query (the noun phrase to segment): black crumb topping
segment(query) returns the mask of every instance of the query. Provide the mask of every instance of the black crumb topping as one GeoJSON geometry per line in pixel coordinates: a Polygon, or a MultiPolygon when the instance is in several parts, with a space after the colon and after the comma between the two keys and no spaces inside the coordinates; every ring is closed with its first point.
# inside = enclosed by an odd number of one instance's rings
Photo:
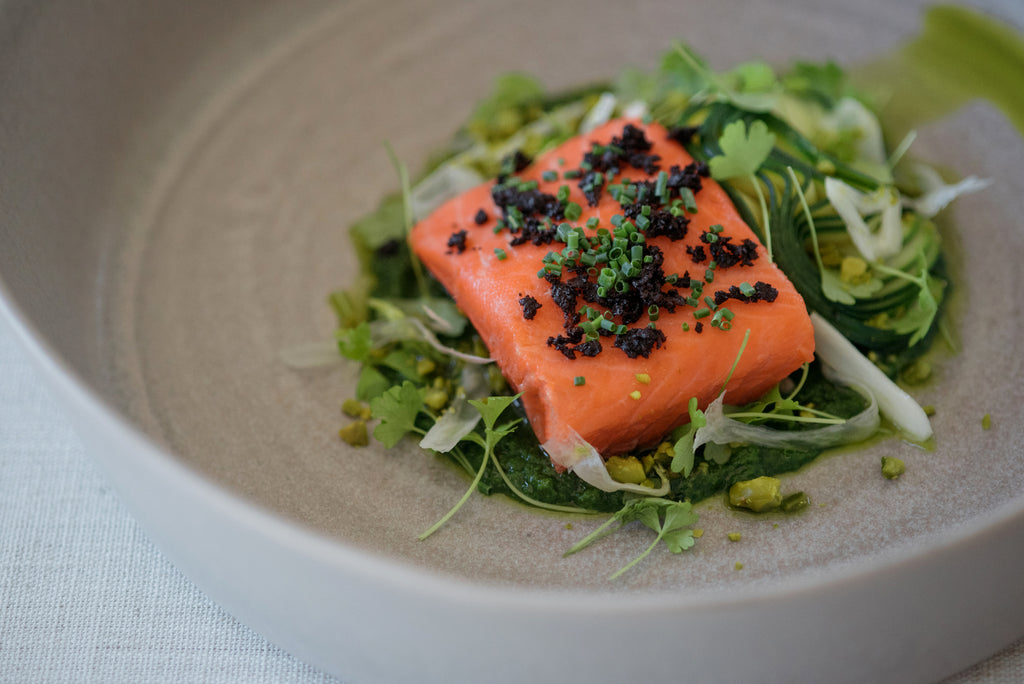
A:
{"type": "Polygon", "coordinates": [[[731,237],[705,232],[701,237],[702,242],[707,243],[712,258],[720,268],[728,268],[738,264],[742,266],[752,266],[754,261],[758,258],[757,245],[753,240],[745,239],[741,244],[734,244],[731,237]]]}
{"type": "Polygon", "coordinates": [[[585,357],[593,357],[598,355],[602,350],[602,346],[599,340],[590,340],[586,342],[581,342],[583,335],[582,329],[576,328],[577,333],[568,336],[562,335],[548,338],[546,343],[559,351],[570,360],[575,360],[577,353],[585,357]]]}
{"type": "Polygon", "coordinates": [[[691,126],[677,126],[668,130],[668,138],[685,147],[689,143],[690,143],[699,130],[697,127],[691,126]]]}
{"type": "Polygon", "coordinates": [[[693,262],[699,264],[706,261],[707,257],[704,247],[700,245],[696,246],[692,246],[688,245],[686,248],[686,252],[690,255],[693,262]]]}
{"type": "Polygon", "coordinates": [[[646,231],[647,237],[654,237],[663,236],[667,237],[672,241],[677,241],[682,239],[686,236],[689,223],[689,219],[683,214],[674,215],[668,211],[662,210],[657,210],[650,213],[650,225],[646,231]]]}
{"type": "Polygon", "coordinates": [[[474,217],[474,223],[479,226],[487,222],[489,217],[486,211],[482,208],[479,208],[474,217]]]}
{"type": "Polygon", "coordinates": [[[516,150],[514,153],[503,158],[497,179],[499,183],[504,183],[508,177],[523,170],[532,163],[532,159],[520,150],[516,150]]]}
{"type": "Polygon", "coordinates": [[[636,358],[640,356],[647,358],[654,349],[659,348],[665,343],[666,338],[662,330],[647,328],[633,328],[622,334],[616,335],[615,346],[621,349],[631,358],[636,358]]]}
{"type": "Polygon", "coordinates": [[[542,306],[537,299],[530,295],[526,295],[519,299],[519,304],[522,306],[524,319],[531,320],[535,317],[537,311],[542,306]]]}
{"type": "Polygon", "coordinates": [[[714,299],[716,306],[720,306],[729,299],[735,299],[747,303],[751,303],[761,301],[769,302],[774,302],[779,294],[778,290],[771,285],[761,281],[757,281],[753,286],[753,293],[749,295],[744,294],[738,286],[733,285],[727,290],[719,290],[714,293],[714,299]]]}
{"type": "Polygon", "coordinates": [[[591,150],[584,155],[583,163],[584,167],[594,171],[610,171],[617,173],[625,165],[642,170],[650,175],[658,171],[658,162],[661,157],[649,153],[652,143],[647,139],[643,130],[631,124],[625,124],[622,135],[613,137],[609,145],[594,145],[591,150]]]}
{"type": "Polygon", "coordinates": [[[523,190],[517,185],[499,183],[492,188],[492,198],[497,206],[502,212],[504,219],[508,222],[510,212],[513,208],[521,213],[525,217],[545,216],[557,220],[563,218],[563,207],[555,196],[536,189],[523,190]]]}
{"type": "Polygon", "coordinates": [[[467,230],[460,230],[451,234],[446,245],[450,248],[454,248],[460,254],[464,252],[466,248],[467,230]]]}
{"type": "Polygon", "coordinates": [[[694,329],[696,333],[702,333],[703,331],[703,323],[699,321],[695,323],[694,329]]]}

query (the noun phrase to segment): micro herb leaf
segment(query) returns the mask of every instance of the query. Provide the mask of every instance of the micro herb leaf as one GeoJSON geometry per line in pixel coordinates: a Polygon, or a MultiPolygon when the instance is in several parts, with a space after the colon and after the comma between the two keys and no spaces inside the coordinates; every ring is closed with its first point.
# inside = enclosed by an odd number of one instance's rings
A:
{"type": "Polygon", "coordinates": [[[723,154],[711,158],[708,163],[713,177],[717,180],[724,180],[749,176],[757,172],[772,150],[776,141],[776,136],[768,130],[767,124],[760,120],[753,121],[748,129],[744,121],[736,120],[726,126],[718,142],[723,154]]]}
{"type": "Polygon", "coordinates": [[[366,362],[373,347],[371,337],[369,324],[365,320],[354,327],[338,330],[337,339],[339,351],[343,357],[359,362],[366,362]]]}
{"type": "Polygon", "coordinates": [[[481,400],[469,400],[469,403],[475,407],[479,412],[484,422],[485,428],[489,431],[493,430],[497,420],[504,411],[522,395],[517,395],[511,396],[494,396],[485,398],[481,400]]]}
{"type": "Polygon", "coordinates": [[[392,385],[390,381],[378,370],[372,365],[367,364],[362,367],[356,388],[356,398],[362,401],[368,401],[385,393],[392,385]]]}
{"type": "Polygon", "coordinates": [[[617,531],[630,522],[638,521],[653,530],[657,535],[653,542],[637,557],[611,575],[609,579],[616,579],[633,567],[653,551],[659,542],[664,542],[672,553],[679,553],[692,547],[695,542],[692,527],[700,517],[692,510],[692,505],[688,502],[679,502],[653,497],[638,497],[629,499],[621,509],[602,525],[577,543],[566,552],[566,556],[576,553],[604,537],[617,531]]]}
{"type": "Polygon", "coordinates": [[[409,431],[418,431],[415,421],[424,404],[420,392],[412,382],[405,381],[400,385],[392,387],[381,395],[370,400],[371,416],[382,421],[374,430],[374,437],[388,448],[394,447],[409,431]]]}
{"type": "Polygon", "coordinates": [[[445,515],[419,536],[419,540],[424,540],[445,524],[468,500],[473,491],[477,489],[490,460],[496,460],[494,456],[494,448],[503,437],[514,431],[520,421],[516,419],[495,427],[497,420],[508,407],[522,395],[517,394],[513,396],[493,396],[478,400],[467,400],[479,412],[485,427],[483,438],[475,431],[467,433],[463,439],[480,445],[484,450],[481,462],[473,481],[461,498],[445,515]]]}
{"type": "Polygon", "coordinates": [[[692,470],[695,458],[694,441],[696,430],[707,425],[707,421],[704,412],[698,408],[698,401],[696,397],[690,397],[688,408],[690,421],[681,437],[673,444],[673,458],[670,465],[672,471],[688,476],[692,470]]]}

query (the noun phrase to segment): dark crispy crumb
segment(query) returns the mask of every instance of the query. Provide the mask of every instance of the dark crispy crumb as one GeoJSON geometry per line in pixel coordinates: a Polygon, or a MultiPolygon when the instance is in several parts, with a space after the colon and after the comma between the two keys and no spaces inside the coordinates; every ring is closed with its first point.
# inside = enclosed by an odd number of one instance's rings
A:
{"type": "Polygon", "coordinates": [[[514,153],[503,158],[501,165],[501,169],[497,178],[499,184],[504,183],[508,177],[523,170],[532,163],[532,159],[526,155],[520,150],[516,150],[514,153]]]}
{"type": "Polygon", "coordinates": [[[705,262],[707,258],[704,248],[699,245],[695,247],[688,245],[686,248],[687,253],[691,256],[692,261],[697,264],[705,262]]]}
{"type": "Polygon", "coordinates": [[[535,317],[537,310],[542,306],[532,295],[526,295],[518,300],[523,309],[523,317],[527,320],[531,320],[535,317]]]}
{"type": "Polygon", "coordinates": [[[661,330],[646,328],[635,328],[628,330],[625,334],[616,335],[615,346],[623,350],[629,358],[636,358],[640,356],[647,358],[654,349],[659,348],[667,339],[661,330]]]}
{"type": "Polygon", "coordinates": [[[742,266],[752,266],[754,261],[758,258],[756,242],[746,238],[741,244],[734,244],[731,237],[707,231],[701,235],[701,241],[707,244],[712,258],[720,268],[729,268],[738,264],[742,266]]]}
{"type": "Polygon", "coordinates": [[[461,230],[451,234],[447,243],[447,247],[454,248],[460,254],[464,252],[466,248],[467,230],[461,230]]]}
{"type": "Polygon", "coordinates": [[[488,214],[483,208],[479,208],[474,217],[474,223],[477,225],[481,225],[485,224],[488,220],[488,214]]]}
{"type": "Polygon", "coordinates": [[[643,130],[631,124],[626,124],[623,129],[622,135],[613,137],[609,145],[601,146],[595,146],[588,152],[584,156],[583,162],[593,171],[612,171],[617,173],[625,164],[641,170],[649,174],[656,173],[659,168],[658,163],[660,156],[649,154],[652,145],[646,138],[643,130]]]}
{"type": "Polygon", "coordinates": [[[700,333],[702,333],[703,329],[703,323],[699,321],[697,323],[696,321],[694,328],[695,332],[700,333]]]}
{"type": "Polygon", "coordinates": [[[668,138],[683,146],[687,145],[693,138],[699,130],[697,127],[691,126],[677,126],[668,130],[668,138]]]}
{"type": "Polygon", "coordinates": [[[778,295],[778,290],[769,284],[762,281],[758,281],[753,285],[754,293],[749,296],[743,294],[739,287],[734,285],[727,290],[719,290],[714,293],[714,299],[716,306],[720,306],[729,299],[735,299],[742,302],[751,303],[761,301],[774,302],[778,295]]]}

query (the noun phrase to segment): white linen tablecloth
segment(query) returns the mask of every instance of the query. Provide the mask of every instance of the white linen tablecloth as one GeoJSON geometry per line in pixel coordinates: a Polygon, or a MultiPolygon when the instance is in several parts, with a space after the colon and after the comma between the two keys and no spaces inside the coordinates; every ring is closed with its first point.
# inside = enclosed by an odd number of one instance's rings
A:
{"type": "MultiPolygon", "coordinates": [[[[244,626],[213,603],[172,566],[149,541],[93,465],[59,409],[43,389],[25,352],[18,346],[6,323],[0,320],[0,682],[275,682],[316,683],[338,681],[295,659],[244,626]]],[[[1024,682],[1024,638],[1011,647],[949,680],[947,684],[1019,684],[1024,682]]]]}

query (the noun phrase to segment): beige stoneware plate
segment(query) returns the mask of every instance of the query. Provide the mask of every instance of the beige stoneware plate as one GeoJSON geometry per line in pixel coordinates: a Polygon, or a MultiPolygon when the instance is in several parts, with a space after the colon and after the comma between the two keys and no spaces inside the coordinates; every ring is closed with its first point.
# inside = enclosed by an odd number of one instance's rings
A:
{"type": "MultiPolygon", "coordinates": [[[[786,487],[811,493],[813,510],[786,520],[734,515],[717,501],[699,505],[705,537],[688,554],[655,553],[616,583],[605,578],[649,543],[643,530],[617,535],[569,559],[561,553],[603,519],[541,515],[500,498],[474,498],[444,530],[422,543],[415,536],[447,510],[466,485],[449,467],[415,449],[351,449],[338,440],[339,406],[351,393],[355,372],[346,366],[297,372],[278,361],[282,348],[331,338],[334,323],[324,295],[352,280],[355,264],[344,229],[397,185],[382,145],[387,140],[413,170],[450,135],[497,74],[514,69],[540,74],[552,89],[609,77],[625,66],[650,67],[673,39],[684,39],[720,69],[756,56],[781,64],[796,57],[856,63],[891,49],[920,28],[921,2],[775,0],[771,2],[467,3],[40,3],[0,1],[0,303],[111,481],[156,542],[199,586],[237,616],[290,651],[348,681],[823,681],[928,681],[954,673],[1024,635],[1024,474],[1020,356],[1024,195],[1024,144],[1002,114],[979,102],[920,131],[915,153],[958,172],[992,177],[996,184],[956,205],[964,272],[961,353],[919,397],[937,407],[935,451],[896,442],[830,457],[785,479],[786,487]],[[877,473],[881,453],[903,457],[909,472],[894,483],[877,473]]],[[[1021,8],[993,2],[983,6],[1021,26],[1021,8]]]]}

